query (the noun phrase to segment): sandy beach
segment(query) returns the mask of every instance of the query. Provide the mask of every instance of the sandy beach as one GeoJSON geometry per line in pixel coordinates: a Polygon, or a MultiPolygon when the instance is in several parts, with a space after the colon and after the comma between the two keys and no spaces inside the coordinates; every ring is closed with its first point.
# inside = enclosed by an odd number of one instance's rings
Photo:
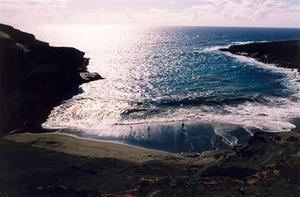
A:
{"type": "MultiPolygon", "coordinates": [[[[223,136],[228,133],[228,124],[223,124],[203,127],[176,119],[177,128],[166,126],[151,126],[151,131],[157,131],[152,138],[158,140],[152,142],[158,144],[157,149],[171,151],[167,152],[116,143],[80,138],[55,132],[47,133],[41,126],[49,117],[56,118],[67,110],[68,105],[66,101],[75,95],[84,92],[79,85],[103,79],[99,74],[89,72],[87,68],[89,60],[82,51],[68,47],[55,47],[36,39],[34,35],[20,31],[8,25],[0,24],[0,48],[5,58],[0,58],[1,72],[1,87],[0,140],[0,196],[152,196],[298,196],[300,191],[300,150],[300,135],[297,131],[298,121],[293,124],[281,121],[277,122],[272,119],[267,119],[272,132],[261,132],[267,131],[264,119],[269,116],[266,112],[270,103],[263,97],[233,97],[214,99],[202,97],[192,99],[188,98],[161,103],[162,112],[167,109],[171,111],[177,108],[188,109],[184,106],[198,106],[218,107],[231,104],[235,107],[260,101],[269,104],[255,115],[247,116],[247,108],[239,110],[246,116],[233,116],[233,121],[238,117],[243,120],[255,119],[256,121],[248,122],[241,133],[239,129],[230,131],[241,135],[248,134],[244,141],[231,136],[232,142],[223,136]],[[171,149],[176,142],[188,144],[184,149],[171,149]],[[53,115],[53,108],[65,103],[67,106],[53,115]],[[227,144],[226,149],[219,148],[216,144],[218,136],[220,142],[227,144]],[[194,153],[192,142],[199,145],[194,153]],[[188,134],[194,141],[186,143],[188,134]],[[169,143],[170,149],[161,149],[169,143]],[[257,125],[250,125],[254,122],[262,123],[257,125]],[[188,151],[181,155],[181,150],[188,151]],[[200,139],[208,139],[204,142],[200,139]],[[198,149],[202,146],[206,149],[198,149]]],[[[81,109],[91,109],[96,117],[102,114],[96,108],[81,106],[72,110],[70,115],[66,114],[66,119],[71,115],[77,118],[72,123],[90,118],[90,112],[81,115],[81,109]]],[[[131,119],[127,116],[146,117],[139,113],[154,115],[160,111],[135,108],[126,110],[120,117],[131,119]]],[[[234,54],[243,55],[248,46],[252,49],[245,55],[254,58],[253,46],[264,44],[252,44],[232,47],[224,50],[228,52],[233,48],[240,48],[234,54]]],[[[260,78],[271,77],[280,77],[283,75],[271,75],[269,71],[257,69],[262,74],[260,78]]],[[[273,50],[263,50],[256,60],[264,62],[260,58],[273,53],[273,50]]],[[[237,80],[225,81],[231,85],[218,88],[222,93],[225,87],[229,87],[229,95],[233,95],[231,84],[237,80]]],[[[281,106],[288,119],[290,111],[296,109],[295,104],[286,109],[281,106]]],[[[281,67],[282,61],[266,58],[265,63],[275,63],[281,67]]],[[[286,44],[298,52],[299,41],[286,44]]],[[[201,83],[222,80],[204,77],[201,83]]],[[[226,113],[216,113],[222,118],[229,114],[228,107],[226,113]]],[[[182,78],[189,78],[199,66],[190,70],[193,72],[182,78]]],[[[272,109],[269,115],[276,113],[277,103],[272,109]]],[[[299,68],[292,61],[288,68],[299,68]]],[[[150,126],[145,126],[149,138],[150,126]]],[[[231,60],[221,55],[221,59],[225,61],[231,60]]],[[[240,76],[240,71],[229,76],[240,76]]],[[[253,83],[240,83],[248,87],[253,83]]],[[[83,99],[77,99],[83,103],[90,103],[83,99]]],[[[88,99],[94,104],[98,99],[88,99]]],[[[200,119],[207,123],[200,112],[200,119]]],[[[127,135],[135,137],[138,132],[127,135]]],[[[119,133],[118,128],[110,133],[119,133]]],[[[255,81],[260,77],[253,74],[255,81]]],[[[250,106],[249,112],[256,111],[250,106]]],[[[119,106],[115,103],[107,107],[119,106]]],[[[149,142],[140,136],[141,141],[149,142]]],[[[174,117],[171,112],[167,117],[174,117]]],[[[289,52],[282,55],[290,56],[289,52]]],[[[198,87],[195,83],[191,88],[198,87]]],[[[101,126],[96,118],[94,121],[101,126]]],[[[282,43],[274,45],[281,47],[282,43]]],[[[270,88],[266,87],[261,93],[270,88]]],[[[136,106],[141,107],[140,101],[136,106]]],[[[198,56],[198,52],[191,53],[198,56]]],[[[201,55],[208,55],[202,51],[201,55]]],[[[215,87],[211,83],[208,87],[215,87]]],[[[237,127],[243,123],[236,123],[237,127]]],[[[143,131],[139,127],[136,131],[143,131]]],[[[219,63],[214,66],[224,65],[219,63]]],[[[174,85],[176,92],[178,87],[174,85]]],[[[179,90],[185,90],[184,86],[179,90]]],[[[209,110],[207,114],[214,112],[209,110]]],[[[222,70],[217,77],[223,73],[222,70]]]]}
{"type": "Polygon", "coordinates": [[[279,134],[276,138],[261,134],[254,136],[247,145],[229,150],[220,150],[204,152],[200,156],[190,157],[114,143],[88,140],[63,135],[51,134],[40,134],[18,133],[8,135],[0,140],[1,160],[1,195],[8,196],[106,196],[190,196],[196,195],[211,196],[230,195],[241,196],[245,195],[252,196],[256,195],[263,196],[269,195],[274,196],[289,196],[299,194],[299,174],[298,167],[300,163],[299,143],[300,133],[290,132],[279,134]]]}

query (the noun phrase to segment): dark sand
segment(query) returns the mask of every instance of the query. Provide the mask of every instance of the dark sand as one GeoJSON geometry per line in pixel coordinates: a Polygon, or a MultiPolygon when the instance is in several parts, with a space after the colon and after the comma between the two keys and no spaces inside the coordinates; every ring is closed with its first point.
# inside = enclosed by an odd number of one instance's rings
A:
{"type": "Polygon", "coordinates": [[[73,137],[54,134],[11,134],[0,140],[1,169],[0,182],[0,196],[105,196],[299,196],[299,176],[300,154],[299,148],[300,134],[294,132],[282,133],[276,138],[258,134],[249,140],[248,145],[230,150],[220,150],[204,152],[198,157],[193,158],[118,144],[106,142],[101,142],[79,139],[73,137]]]}
{"type": "MultiPolygon", "coordinates": [[[[8,53],[0,58],[2,67],[2,95],[0,99],[3,108],[0,114],[1,126],[0,132],[3,136],[0,140],[0,196],[131,196],[295,196],[299,196],[299,180],[300,153],[299,148],[300,134],[295,132],[283,133],[276,137],[265,134],[258,134],[250,139],[247,145],[227,150],[219,150],[204,152],[198,157],[189,157],[112,143],[86,140],[55,134],[7,134],[9,130],[23,128],[28,131],[35,133],[34,128],[39,127],[50,111],[63,98],[66,91],[71,91],[71,96],[75,93],[72,89],[78,89],[79,84],[100,78],[100,75],[86,73],[87,59],[83,57],[84,53],[72,48],[54,48],[43,42],[35,40],[34,36],[5,25],[1,25],[0,39],[1,55],[8,53]],[[18,81],[18,76],[28,73],[28,69],[16,74],[24,61],[11,61],[10,57],[16,60],[33,59],[40,57],[46,62],[50,61],[58,68],[62,69],[46,80],[35,80],[40,79],[41,73],[37,73],[37,77],[29,76],[25,81],[18,81]],[[44,91],[50,92],[46,87],[52,87],[53,82],[66,81],[72,75],[72,83],[58,90],[57,86],[53,86],[50,96],[58,96],[58,98],[49,97],[44,91]],[[68,52],[75,74],[69,73],[70,68],[63,69],[65,56],[57,58],[61,51],[68,52]],[[14,98],[11,93],[18,90],[24,93],[14,98]],[[82,78],[76,77],[83,70],[88,77],[82,78]],[[18,101],[19,106],[9,106],[11,100],[18,101]],[[43,55],[51,52],[51,58],[43,55]],[[48,53],[40,53],[42,48],[48,53]],[[17,88],[9,86],[17,83],[17,88]],[[78,61],[74,62],[74,56],[78,61]]],[[[292,41],[283,43],[260,43],[233,47],[224,50],[237,54],[252,57],[262,62],[279,64],[286,67],[299,69],[299,41],[292,41]],[[240,48],[249,48],[244,50],[240,48]]],[[[52,70],[45,66],[46,76],[52,70]]],[[[43,65],[39,63],[37,67],[43,65]]]]}

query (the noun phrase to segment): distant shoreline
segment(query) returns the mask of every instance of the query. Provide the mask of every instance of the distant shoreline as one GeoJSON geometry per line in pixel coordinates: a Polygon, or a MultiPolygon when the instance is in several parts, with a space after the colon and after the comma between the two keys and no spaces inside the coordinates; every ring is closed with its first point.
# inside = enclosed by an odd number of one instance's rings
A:
{"type": "MultiPolygon", "coordinates": [[[[155,126],[141,125],[133,129],[132,136],[137,136],[136,142],[144,141],[150,148],[148,138],[160,140],[153,140],[154,145],[159,143],[165,145],[172,139],[186,142],[186,131],[195,139],[199,147],[204,149],[191,148],[186,152],[178,151],[179,155],[139,146],[85,138],[79,134],[72,136],[72,130],[68,132],[40,128],[43,118],[47,117],[53,106],[57,106],[65,97],[67,92],[74,96],[80,84],[102,78],[97,74],[92,74],[87,71],[88,58],[84,58],[84,53],[74,48],[52,47],[35,39],[33,35],[22,32],[5,25],[1,27],[14,36],[0,32],[0,40],[3,46],[3,52],[12,51],[4,57],[15,57],[15,53],[19,54],[21,59],[27,61],[26,66],[33,66],[16,73],[9,68],[20,68],[24,61],[17,62],[13,64],[2,64],[7,78],[7,84],[17,81],[17,89],[23,93],[18,96],[19,106],[8,105],[10,100],[14,100],[15,87],[4,86],[7,90],[5,95],[0,98],[7,108],[5,115],[9,121],[4,129],[0,131],[0,156],[0,195],[7,196],[199,196],[203,195],[218,196],[286,196],[290,195],[296,196],[299,191],[300,135],[297,131],[283,132],[286,126],[277,133],[258,132],[255,128],[253,135],[238,127],[232,130],[241,135],[237,143],[232,143],[226,149],[219,146],[208,150],[207,143],[221,143],[227,137],[216,139],[217,131],[205,121],[204,125],[191,123],[187,121],[178,121],[176,127],[170,127],[164,124],[155,126]],[[15,74],[26,76],[22,82],[15,74]],[[28,126],[28,120],[32,120],[32,126],[28,126]],[[147,134],[138,136],[138,131],[147,134]],[[66,81],[70,82],[69,86],[64,86],[66,81]],[[35,120],[42,116],[37,123],[35,120]],[[37,98],[30,98],[33,94],[37,98]]],[[[124,113],[132,114],[135,110],[128,110],[124,113]]],[[[115,127],[114,131],[121,133],[119,127],[115,127]]],[[[219,125],[220,128],[230,128],[226,125],[219,125]]],[[[133,138],[128,138],[128,142],[133,142],[133,138]]],[[[259,114],[258,118],[262,117],[266,114],[259,114]]],[[[243,55],[241,51],[236,55],[243,55]]],[[[124,138],[119,142],[125,142],[124,138]]]]}
{"type": "Polygon", "coordinates": [[[227,52],[237,55],[253,58],[258,61],[263,63],[272,64],[281,67],[293,69],[300,71],[300,40],[290,40],[286,41],[264,42],[256,42],[247,44],[237,45],[233,45],[228,48],[223,48],[219,49],[220,51],[227,52]]]}

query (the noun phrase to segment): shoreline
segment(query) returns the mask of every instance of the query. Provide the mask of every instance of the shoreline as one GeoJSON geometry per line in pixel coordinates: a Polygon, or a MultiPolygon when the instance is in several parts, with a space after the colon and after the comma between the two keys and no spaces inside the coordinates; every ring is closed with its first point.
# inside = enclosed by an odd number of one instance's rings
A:
{"type": "MultiPolygon", "coordinates": [[[[252,134],[245,130],[241,125],[210,121],[196,120],[183,121],[162,122],[153,124],[123,125],[113,126],[108,130],[99,131],[94,134],[90,131],[64,128],[66,129],[56,129],[52,130],[59,134],[76,137],[77,138],[98,141],[103,141],[143,148],[177,154],[182,153],[194,152],[201,153],[207,151],[218,149],[229,149],[236,145],[235,138],[238,142],[245,145],[252,134]],[[226,132],[221,131],[223,127],[229,129],[231,130],[226,132]],[[219,132],[214,131],[219,128],[219,132]],[[184,123],[184,127],[182,127],[182,123],[184,123]]],[[[274,135],[271,132],[270,135],[274,135]]]]}
{"type": "Polygon", "coordinates": [[[122,151],[120,154],[113,153],[107,154],[108,157],[117,158],[125,160],[130,160],[136,156],[136,159],[132,160],[132,161],[137,163],[141,162],[139,153],[147,154],[151,153],[160,156],[179,156],[179,155],[163,151],[151,149],[125,144],[114,142],[77,137],[77,136],[60,133],[41,133],[23,132],[21,133],[16,133],[5,136],[2,140],[6,140],[15,142],[23,144],[29,144],[34,147],[44,148],[55,151],[67,153],[73,155],[86,156],[98,158],[98,157],[102,158],[104,154],[102,149],[110,150],[114,152],[122,151]],[[83,149],[86,151],[80,151],[73,149],[75,145],[69,144],[67,142],[74,142],[79,149],[83,149]],[[129,156],[125,154],[128,150],[128,153],[137,152],[133,154],[134,155],[129,156]],[[55,144],[58,146],[50,146],[55,144]],[[89,151],[84,149],[91,149],[89,151]]]}
{"type": "MultiPolygon", "coordinates": [[[[227,48],[218,47],[218,51],[219,50],[223,52],[227,55],[231,57],[233,57],[239,60],[239,61],[246,62],[254,63],[259,66],[260,66],[265,69],[267,69],[273,72],[280,73],[284,74],[289,80],[291,86],[286,87],[290,89],[292,85],[293,87],[291,88],[296,89],[295,92],[297,92],[300,88],[300,70],[296,68],[290,67],[281,66],[281,65],[273,63],[266,63],[259,60],[254,57],[243,55],[232,53],[230,51],[226,51],[227,49],[227,48]],[[226,49],[225,52],[224,49],[225,49],[226,49]]],[[[248,44],[257,43],[266,43],[264,42],[251,42],[248,44]]],[[[241,45],[237,45],[234,44],[229,46],[239,46],[241,45]]],[[[241,44],[244,45],[248,45],[246,44],[241,44]]]]}
{"type": "Polygon", "coordinates": [[[228,52],[235,55],[249,57],[254,59],[260,62],[268,64],[272,64],[281,67],[295,69],[300,73],[300,40],[289,40],[285,41],[261,42],[254,42],[243,44],[233,44],[227,48],[223,48],[217,49],[224,52],[228,52]]]}
{"type": "Polygon", "coordinates": [[[270,135],[277,135],[277,133],[295,131],[299,130],[300,123],[298,118],[293,118],[286,121],[294,126],[287,130],[290,125],[286,125],[286,130],[282,129],[278,129],[273,131],[268,131],[254,127],[247,127],[243,124],[203,120],[199,119],[180,121],[160,122],[130,125],[115,125],[101,129],[94,130],[74,129],[69,128],[53,129],[54,132],[58,131],[58,134],[67,135],[89,140],[104,141],[115,143],[119,143],[132,146],[174,153],[189,152],[196,152],[200,153],[206,151],[217,149],[229,149],[237,144],[246,144],[251,136],[256,132],[264,132],[270,135]],[[184,123],[184,128],[182,127],[182,123],[184,123]]]}
{"type": "MultiPolygon", "coordinates": [[[[252,61],[256,64],[261,65],[265,68],[275,72],[277,72],[285,74],[289,79],[289,77],[293,77],[294,78],[290,81],[293,86],[295,85],[295,87],[292,87],[293,90],[300,87],[300,84],[298,80],[300,80],[300,76],[298,71],[297,71],[293,68],[279,67],[272,63],[267,63],[261,62],[253,57],[240,55],[233,54],[228,52],[225,53],[236,58],[245,58],[245,60],[242,59],[241,61],[252,61]],[[296,74],[297,76],[294,75],[296,74]]],[[[146,125],[157,125],[163,124],[174,123],[175,126],[178,122],[179,125],[181,121],[171,120],[169,121],[154,122],[140,123],[141,122],[130,124],[132,123],[124,124],[119,124],[111,126],[111,128],[115,128],[115,130],[117,130],[122,127],[132,127],[130,126],[137,127],[145,127],[144,129],[145,133],[147,131],[146,127],[148,126],[146,125]]],[[[286,122],[290,123],[296,126],[294,127],[296,128],[288,128],[291,130],[297,130],[297,125],[291,120],[295,118],[293,116],[292,119],[288,119],[286,122]]],[[[114,141],[118,144],[118,138],[117,140],[111,139],[112,140],[102,139],[105,141],[114,141]]],[[[82,137],[81,136],[81,134],[77,134],[74,132],[70,132],[76,136],[82,137]]],[[[256,43],[263,44],[268,44],[268,42],[255,42],[256,45],[256,43]]],[[[207,123],[214,122],[213,120],[211,121],[207,121],[206,118],[203,122],[207,123]]],[[[201,119],[197,119],[193,120],[188,120],[187,122],[194,121],[203,120],[201,119]]],[[[284,131],[284,129],[278,129],[275,131],[284,131]]],[[[102,137],[98,137],[95,133],[95,139],[100,138],[102,137]]],[[[141,146],[137,144],[132,144],[135,146],[141,147],[141,146]]],[[[250,44],[254,44],[252,42],[251,43],[247,43],[246,45],[250,44]]],[[[229,122],[231,123],[230,124],[234,125],[235,123],[229,122]]],[[[123,144],[131,144],[126,142],[123,144]]],[[[79,132],[81,132],[81,129],[78,129],[79,132]]],[[[243,125],[241,124],[240,124],[236,123],[237,125],[243,125]]],[[[87,137],[89,139],[94,137],[87,137]]],[[[72,131],[74,129],[68,129],[72,131]]],[[[153,149],[157,150],[157,147],[153,149]]],[[[62,129],[65,130],[69,130],[67,129],[62,129]]],[[[182,122],[186,122],[186,120],[185,121],[182,122]]],[[[177,127],[180,128],[180,126],[177,127]]],[[[286,41],[289,42],[291,41],[286,41]]],[[[224,123],[225,124],[228,122],[224,123]]],[[[105,135],[104,138],[106,137],[105,135]]]]}
{"type": "Polygon", "coordinates": [[[36,136],[45,135],[52,135],[57,136],[68,137],[80,140],[85,141],[92,143],[101,143],[109,145],[118,145],[135,149],[140,149],[146,151],[151,151],[164,153],[174,155],[180,155],[180,153],[175,153],[164,151],[162,150],[149,148],[136,145],[134,145],[126,143],[120,141],[106,140],[97,139],[85,137],[81,137],[74,134],[62,133],[58,133],[58,131],[55,131],[51,132],[22,132],[22,134],[31,135],[38,135],[36,136]]]}
{"type": "MultiPolygon", "coordinates": [[[[201,195],[218,196],[248,196],[297,195],[300,190],[300,174],[299,170],[300,160],[300,133],[291,131],[274,133],[260,132],[257,128],[253,135],[238,124],[231,124],[236,127],[232,132],[238,133],[245,142],[243,145],[235,143],[236,136],[224,132],[230,123],[221,123],[209,122],[203,119],[202,125],[191,122],[174,121],[173,127],[168,127],[170,123],[164,122],[150,128],[155,132],[149,135],[150,127],[144,124],[142,130],[138,124],[133,132],[124,137],[120,134],[123,143],[88,138],[80,136],[72,135],[72,128],[64,134],[55,129],[46,129],[34,127],[38,123],[40,116],[46,116],[50,108],[58,104],[61,97],[54,103],[44,95],[45,91],[40,91],[40,74],[45,75],[54,72],[53,78],[43,81],[46,86],[58,81],[63,81],[70,78],[75,80],[71,89],[78,89],[79,84],[102,78],[99,74],[88,73],[86,68],[88,60],[84,57],[84,53],[74,48],[58,47],[52,47],[47,43],[35,40],[34,35],[20,33],[29,40],[16,43],[0,31],[0,41],[6,43],[5,47],[11,47],[26,58],[29,49],[29,62],[37,56],[41,55],[35,47],[51,51],[51,58],[43,57],[47,64],[50,59],[63,51],[71,55],[70,62],[75,63],[73,73],[69,74],[69,68],[60,70],[45,68],[39,64],[32,64],[38,67],[29,71],[37,76],[25,78],[25,89],[17,85],[26,95],[33,92],[38,95],[38,101],[44,105],[36,107],[36,100],[26,100],[19,105],[29,104],[24,112],[22,119],[28,119],[32,120],[31,124],[17,120],[18,124],[9,123],[5,128],[19,127],[9,134],[5,133],[8,129],[1,129],[0,148],[1,159],[0,164],[0,196],[110,196],[197,196],[201,195]],[[177,154],[166,151],[134,145],[142,142],[146,146],[153,147],[170,146],[177,150],[177,154]],[[197,142],[196,152],[190,151],[188,137],[191,132],[191,141],[195,138],[197,142]],[[34,105],[37,111],[32,115],[29,109],[34,105]],[[36,86],[37,90],[30,90],[32,83],[36,86]],[[182,146],[177,142],[185,142],[187,146],[182,146]],[[229,142],[225,150],[224,141],[229,142]],[[146,131],[148,131],[148,136],[141,135],[146,131]],[[171,139],[175,139],[170,144],[166,144],[171,139]],[[180,155],[181,150],[189,150],[180,155]],[[125,143],[125,139],[133,144],[125,143]],[[79,61],[73,62],[73,57],[79,61]],[[84,70],[84,76],[79,75],[84,70]],[[25,129],[18,129],[23,125],[25,129]],[[199,147],[204,148],[198,152],[199,147]],[[32,117],[27,117],[28,112],[32,117]],[[198,138],[201,133],[203,138],[198,138]],[[42,45],[36,46],[36,42],[42,45]]],[[[11,97],[10,92],[16,87],[8,87],[8,99],[0,96],[0,101],[8,102],[11,97]]],[[[59,67],[63,65],[64,61],[54,59],[54,66],[59,67]]],[[[118,125],[111,129],[117,133],[122,125],[118,125]]],[[[64,93],[64,88],[57,92],[55,88],[51,91],[60,94],[64,93]]],[[[17,106],[12,113],[20,112],[17,106]]],[[[295,121],[300,125],[298,117],[295,121]]],[[[15,64],[16,68],[22,64],[15,64]]]]}
{"type": "Polygon", "coordinates": [[[125,195],[141,196],[150,195],[156,191],[158,195],[171,196],[190,196],[202,194],[204,190],[211,196],[218,196],[228,194],[237,196],[266,195],[296,195],[300,190],[298,165],[300,161],[299,147],[300,143],[300,134],[295,132],[278,133],[275,138],[265,134],[259,133],[252,137],[246,145],[227,150],[206,151],[199,155],[179,155],[158,151],[138,148],[120,144],[79,139],[73,137],[54,134],[37,134],[15,133],[0,139],[0,152],[3,158],[0,162],[2,172],[0,189],[3,195],[21,196],[42,195],[78,195],[91,196],[108,195],[112,196],[125,195]],[[15,191],[15,185],[24,189],[15,191]]]}

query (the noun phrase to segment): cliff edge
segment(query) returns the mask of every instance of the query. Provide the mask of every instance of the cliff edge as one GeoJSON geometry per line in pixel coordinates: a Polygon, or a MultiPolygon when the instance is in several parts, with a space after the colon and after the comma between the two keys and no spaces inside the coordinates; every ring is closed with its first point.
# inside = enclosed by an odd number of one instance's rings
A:
{"type": "Polygon", "coordinates": [[[0,135],[20,128],[39,128],[41,124],[45,121],[52,108],[64,100],[69,98],[75,94],[80,92],[79,85],[102,78],[98,73],[91,73],[87,71],[88,59],[84,57],[85,53],[74,48],[66,47],[52,47],[48,43],[37,40],[34,35],[20,31],[8,25],[0,24],[0,135]]]}
{"type": "Polygon", "coordinates": [[[296,69],[300,72],[300,40],[290,40],[288,41],[266,42],[253,43],[241,45],[233,45],[228,48],[219,49],[220,51],[229,52],[233,54],[238,55],[254,58],[258,61],[265,63],[274,64],[277,66],[296,69]]]}

